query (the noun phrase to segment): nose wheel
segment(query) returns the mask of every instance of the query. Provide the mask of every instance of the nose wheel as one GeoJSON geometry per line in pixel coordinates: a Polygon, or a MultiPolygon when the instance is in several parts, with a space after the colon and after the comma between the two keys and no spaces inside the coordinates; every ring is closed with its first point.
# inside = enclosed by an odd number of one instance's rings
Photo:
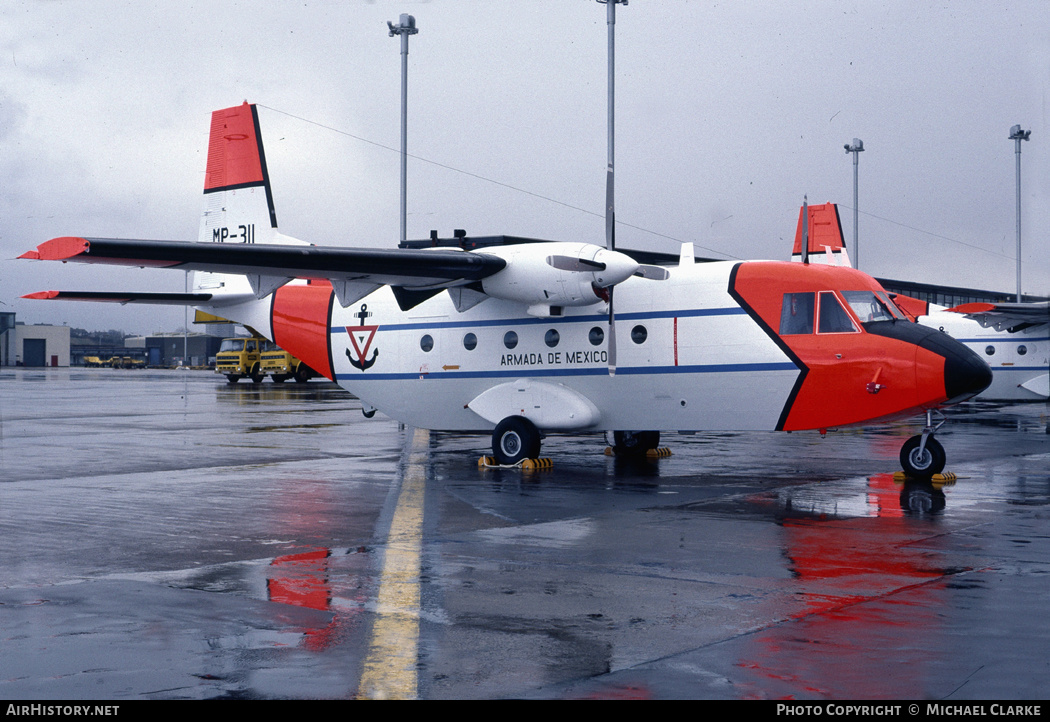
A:
{"type": "Polygon", "coordinates": [[[908,476],[918,479],[928,479],[934,475],[942,472],[946,463],[946,454],[942,445],[935,439],[934,434],[944,423],[943,418],[934,426],[931,412],[927,410],[927,422],[922,434],[910,438],[903,446],[900,453],[900,462],[904,471],[908,476]]]}

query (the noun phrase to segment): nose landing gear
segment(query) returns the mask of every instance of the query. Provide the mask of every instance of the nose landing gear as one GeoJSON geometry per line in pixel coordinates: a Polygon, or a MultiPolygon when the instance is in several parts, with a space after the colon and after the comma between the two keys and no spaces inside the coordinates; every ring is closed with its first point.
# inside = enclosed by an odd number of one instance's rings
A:
{"type": "Polygon", "coordinates": [[[945,422],[943,416],[938,413],[942,418],[934,426],[933,419],[933,411],[926,411],[926,424],[922,434],[911,437],[903,446],[900,453],[900,462],[904,471],[908,476],[918,479],[928,479],[934,475],[942,472],[946,462],[946,454],[942,446],[933,435],[945,422]]]}

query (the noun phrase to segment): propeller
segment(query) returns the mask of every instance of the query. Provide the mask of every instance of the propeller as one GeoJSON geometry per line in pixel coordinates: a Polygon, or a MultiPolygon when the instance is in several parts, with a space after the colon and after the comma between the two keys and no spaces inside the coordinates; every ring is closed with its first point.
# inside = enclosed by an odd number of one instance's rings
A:
{"type": "Polygon", "coordinates": [[[558,255],[551,255],[546,258],[546,263],[556,269],[560,270],[576,272],[588,272],[601,271],[606,269],[606,264],[601,262],[577,257],[558,255]]]}

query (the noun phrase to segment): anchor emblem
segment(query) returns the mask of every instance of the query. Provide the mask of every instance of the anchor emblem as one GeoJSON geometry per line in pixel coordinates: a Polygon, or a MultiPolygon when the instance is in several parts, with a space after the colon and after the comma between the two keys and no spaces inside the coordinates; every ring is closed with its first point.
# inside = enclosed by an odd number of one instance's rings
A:
{"type": "Polygon", "coordinates": [[[374,365],[378,355],[378,349],[374,350],[370,360],[367,356],[376,332],[380,326],[376,325],[365,325],[365,319],[373,314],[367,311],[367,304],[361,304],[360,311],[353,315],[361,321],[359,326],[346,326],[354,352],[347,348],[345,352],[351,365],[363,371],[374,365]]]}

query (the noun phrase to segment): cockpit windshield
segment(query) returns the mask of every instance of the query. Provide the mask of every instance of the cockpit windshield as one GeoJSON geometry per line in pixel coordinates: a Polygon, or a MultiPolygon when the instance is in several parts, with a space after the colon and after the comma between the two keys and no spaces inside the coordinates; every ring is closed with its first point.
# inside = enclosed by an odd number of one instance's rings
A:
{"type": "Polygon", "coordinates": [[[862,291],[843,291],[842,295],[858,318],[863,323],[874,321],[886,321],[905,318],[900,312],[884,294],[877,294],[871,291],[866,290],[862,291]]]}
{"type": "Polygon", "coordinates": [[[222,352],[238,352],[244,350],[244,339],[224,339],[221,343],[219,351],[222,352]]]}

